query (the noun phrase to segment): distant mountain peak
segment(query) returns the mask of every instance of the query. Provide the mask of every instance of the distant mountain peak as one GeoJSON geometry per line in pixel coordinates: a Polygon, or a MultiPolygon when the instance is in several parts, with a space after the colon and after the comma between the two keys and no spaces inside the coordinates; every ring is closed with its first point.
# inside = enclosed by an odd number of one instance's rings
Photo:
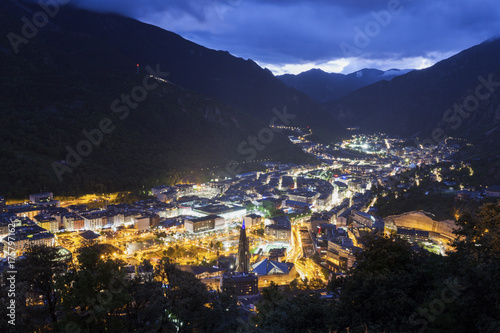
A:
{"type": "Polygon", "coordinates": [[[466,49],[423,70],[386,70],[385,75],[395,73],[408,73],[388,82],[378,82],[355,91],[338,100],[325,103],[327,108],[338,117],[344,126],[355,126],[366,132],[385,132],[392,134],[408,136],[417,135],[422,142],[437,144],[449,136],[466,138],[473,142],[475,153],[491,156],[498,155],[498,150],[493,149],[493,145],[498,145],[499,136],[497,110],[500,110],[500,90],[492,87],[500,82],[500,39],[494,38],[477,45],[466,49]],[[481,89],[485,90],[491,88],[486,96],[480,94],[481,89]],[[470,101],[477,101],[473,105],[470,101]]]}
{"type": "Polygon", "coordinates": [[[314,99],[320,102],[324,102],[337,99],[365,86],[375,83],[382,80],[390,80],[395,77],[408,73],[410,70],[403,70],[393,69],[386,71],[370,68],[364,68],[349,74],[333,73],[329,73],[317,68],[313,68],[305,72],[295,75],[289,74],[278,76],[284,83],[305,93],[314,99]]]}

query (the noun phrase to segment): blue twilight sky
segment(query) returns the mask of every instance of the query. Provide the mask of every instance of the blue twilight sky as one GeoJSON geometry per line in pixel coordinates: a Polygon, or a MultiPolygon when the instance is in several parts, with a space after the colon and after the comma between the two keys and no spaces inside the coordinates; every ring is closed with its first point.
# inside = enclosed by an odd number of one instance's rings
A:
{"type": "Polygon", "coordinates": [[[84,8],[123,14],[177,33],[187,39],[210,48],[229,51],[233,55],[253,60],[277,74],[302,72],[314,68],[320,68],[326,71],[348,73],[367,67],[385,70],[392,68],[425,68],[460,51],[493,37],[500,36],[500,0],[246,0],[73,0],[70,2],[84,8]]]}

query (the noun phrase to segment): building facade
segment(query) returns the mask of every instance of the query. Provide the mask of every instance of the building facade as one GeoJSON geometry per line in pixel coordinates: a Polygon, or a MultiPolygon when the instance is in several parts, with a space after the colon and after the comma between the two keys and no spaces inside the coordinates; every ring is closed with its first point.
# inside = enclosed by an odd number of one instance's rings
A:
{"type": "Polygon", "coordinates": [[[253,273],[245,272],[229,272],[223,274],[221,280],[220,289],[224,292],[240,297],[251,296],[259,294],[258,287],[258,278],[257,274],[253,273]]]}
{"type": "Polygon", "coordinates": [[[192,219],[188,219],[184,221],[184,226],[186,231],[192,233],[196,233],[209,231],[216,230],[224,228],[225,224],[225,220],[217,215],[209,215],[209,216],[192,219]]]}
{"type": "Polygon", "coordinates": [[[274,218],[270,220],[272,223],[265,226],[265,235],[273,237],[277,240],[282,241],[289,242],[291,238],[291,224],[287,216],[280,216],[274,218]]]}

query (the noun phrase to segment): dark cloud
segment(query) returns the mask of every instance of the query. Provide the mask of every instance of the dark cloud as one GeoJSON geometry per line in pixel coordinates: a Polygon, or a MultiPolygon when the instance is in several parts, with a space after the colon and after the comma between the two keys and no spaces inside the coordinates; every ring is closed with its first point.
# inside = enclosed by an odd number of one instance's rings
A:
{"type": "Polygon", "coordinates": [[[124,14],[175,32],[207,47],[226,50],[241,57],[251,58],[263,64],[279,66],[286,64],[321,64],[347,57],[351,58],[349,64],[343,67],[350,69],[358,65],[371,64],[383,66],[400,65],[425,66],[498,34],[500,30],[500,5],[498,0],[355,0],[150,0],[73,0],[72,3],[84,8],[124,14]]]}
{"type": "Polygon", "coordinates": [[[206,3],[210,3],[210,0],[190,1],[166,0],[148,0],[144,1],[130,0],[72,0],[71,4],[81,8],[90,9],[103,12],[113,12],[136,18],[149,15],[152,13],[167,12],[190,15],[201,21],[205,19],[203,12],[203,7],[206,3]]]}

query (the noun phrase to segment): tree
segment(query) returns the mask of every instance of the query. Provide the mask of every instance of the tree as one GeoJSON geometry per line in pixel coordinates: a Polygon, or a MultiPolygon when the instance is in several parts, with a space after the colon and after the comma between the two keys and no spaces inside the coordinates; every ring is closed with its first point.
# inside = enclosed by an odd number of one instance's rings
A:
{"type": "Polygon", "coordinates": [[[142,263],[141,264],[141,265],[144,269],[145,272],[153,272],[153,266],[149,260],[145,259],[144,259],[142,263]]]}
{"type": "Polygon", "coordinates": [[[57,286],[57,281],[66,268],[66,264],[60,261],[57,248],[42,246],[34,246],[27,249],[22,257],[18,257],[14,265],[17,273],[11,274],[7,269],[2,276],[0,295],[0,326],[7,331],[9,327],[13,328],[17,331],[46,331],[53,330],[60,319],[60,313],[58,313],[58,307],[60,303],[60,297],[57,286]],[[14,318],[6,316],[11,313],[8,307],[12,306],[11,302],[15,302],[15,327],[6,321],[14,318]]]}
{"type": "Polygon", "coordinates": [[[374,331],[410,331],[416,329],[408,319],[427,298],[429,293],[433,290],[435,281],[439,281],[440,263],[441,258],[424,251],[415,252],[407,241],[393,237],[385,237],[377,235],[367,235],[364,240],[364,250],[356,255],[358,266],[350,271],[346,278],[334,279],[329,284],[329,290],[335,293],[340,292],[339,303],[336,309],[336,316],[338,320],[339,329],[347,328],[374,331]]]}
{"type": "Polygon", "coordinates": [[[163,315],[158,318],[160,322],[158,332],[169,327],[173,327],[179,332],[191,332],[195,331],[206,332],[225,332],[224,327],[231,327],[236,324],[235,307],[235,301],[224,294],[216,293],[210,293],[204,284],[196,278],[193,274],[179,270],[173,262],[168,258],[163,258],[156,268],[156,273],[157,277],[162,283],[162,303],[163,315]],[[224,318],[226,322],[222,323],[218,318],[224,318]]]}
{"type": "Polygon", "coordinates": [[[477,213],[465,214],[458,222],[461,228],[455,232],[458,237],[454,244],[456,251],[448,253],[453,264],[453,275],[457,282],[458,289],[454,306],[453,318],[455,325],[462,327],[464,331],[498,332],[500,328],[500,289],[497,284],[500,279],[500,201],[496,203],[490,203],[482,206],[477,213]]]}
{"type": "Polygon", "coordinates": [[[274,310],[279,303],[285,300],[283,293],[279,289],[278,285],[273,281],[272,281],[269,287],[263,289],[261,295],[261,300],[257,304],[258,315],[255,322],[264,323],[267,318],[274,310]]]}
{"type": "Polygon", "coordinates": [[[266,230],[262,227],[258,227],[260,228],[254,229],[253,233],[261,237],[264,235],[265,231],[266,230]]]}
{"type": "Polygon", "coordinates": [[[467,258],[469,262],[480,263],[497,262],[500,258],[500,200],[499,202],[486,204],[482,206],[476,214],[465,214],[458,221],[460,228],[454,232],[458,237],[453,245],[456,249],[455,255],[463,258],[467,258]]]}
{"type": "Polygon", "coordinates": [[[333,326],[332,305],[327,301],[323,300],[317,295],[300,295],[287,299],[279,289],[276,284],[272,283],[270,287],[263,289],[261,301],[257,305],[258,315],[250,321],[258,326],[256,332],[294,332],[298,333],[305,332],[330,332],[333,326]]]}
{"type": "Polygon", "coordinates": [[[61,329],[78,331],[123,330],[124,324],[120,317],[125,305],[131,301],[131,297],[127,290],[127,281],[123,270],[124,264],[121,260],[102,259],[97,248],[93,246],[80,249],[78,257],[79,265],[65,275],[61,285],[62,308],[67,316],[61,324],[61,329]]]}
{"type": "Polygon", "coordinates": [[[60,260],[57,248],[44,246],[31,246],[24,254],[22,259],[17,262],[17,268],[19,272],[19,280],[27,283],[29,287],[28,291],[30,296],[34,298],[32,301],[28,300],[28,303],[35,301],[39,294],[42,297],[43,305],[48,313],[53,326],[57,323],[58,319],[56,311],[60,301],[60,296],[57,290],[56,280],[63,274],[66,268],[66,264],[60,260]]]}
{"type": "Polygon", "coordinates": [[[146,275],[144,276],[138,276],[129,282],[127,290],[132,299],[127,303],[126,308],[127,326],[129,331],[149,331],[151,332],[158,331],[160,324],[158,319],[164,317],[164,304],[162,283],[154,278],[152,275],[146,275]]]}

